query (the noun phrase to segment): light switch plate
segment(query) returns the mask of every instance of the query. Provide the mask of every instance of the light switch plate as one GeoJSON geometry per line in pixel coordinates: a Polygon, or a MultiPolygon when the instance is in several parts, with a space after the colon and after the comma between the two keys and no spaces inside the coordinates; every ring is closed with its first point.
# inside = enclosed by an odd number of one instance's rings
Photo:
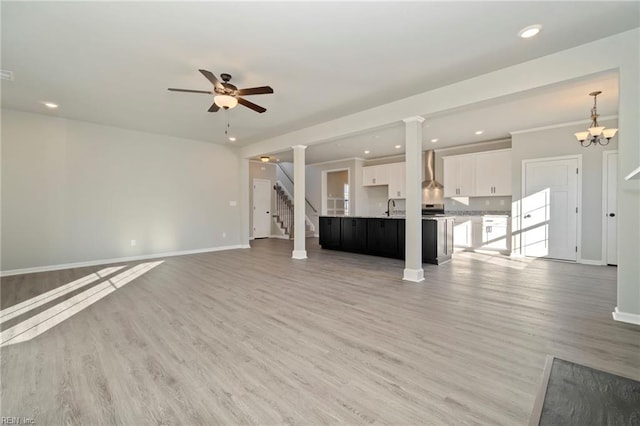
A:
{"type": "Polygon", "coordinates": [[[237,202],[235,201],[229,201],[229,206],[233,207],[237,206],[237,202]]]}

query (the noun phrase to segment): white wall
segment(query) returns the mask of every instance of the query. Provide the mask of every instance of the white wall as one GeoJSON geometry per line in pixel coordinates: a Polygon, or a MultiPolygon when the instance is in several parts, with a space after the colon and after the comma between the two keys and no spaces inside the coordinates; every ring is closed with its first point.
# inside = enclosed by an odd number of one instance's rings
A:
{"type": "MultiPolygon", "coordinates": [[[[616,136],[606,147],[594,146],[583,148],[574,136],[575,132],[584,131],[590,124],[586,120],[584,124],[573,124],[568,126],[523,133],[516,133],[512,135],[512,170],[513,202],[521,200],[522,170],[522,160],[582,154],[582,207],[581,211],[582,229],[581,238],[582,242],[581,259],[600,261],[602,242],[601,238],[602,226],[602,151],[607,150],[615,150],[618,146],[616,136]]],[[[599,120],[600,124],[607,127],[617,127],[617,120],[599,120]]],[[[517,246],[513,250],[517,252],[517,246]]]]}
{"type": "Polygon", "coordinates": [[[238,245],[241,241],[240,215],[239,156],[228,148],[210,143],[140,132],[35,114],[2,109],[2,262],[2,271],[143,255],[238,245]],[[229,201],[236,201],[239,206],[231,207],[229,201]],[[129,244],[135,238],[136,246],[129,244]]]}

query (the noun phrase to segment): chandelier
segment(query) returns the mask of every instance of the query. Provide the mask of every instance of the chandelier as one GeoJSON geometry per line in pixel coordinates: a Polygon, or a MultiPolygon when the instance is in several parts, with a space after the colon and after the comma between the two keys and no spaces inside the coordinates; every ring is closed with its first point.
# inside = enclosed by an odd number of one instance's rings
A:
{"type": "Polygon", "coordinates": [[[588,131],[578,132],[574,134],[583,147],[587,147],[593,144],[594,146],[598,145],[606,146],[615,135],[619,129],[613,128],[605,128],[604,126],[600,126],[597,120],[599,116],[597,112],[597,96],[601,94],[601,91],[595,91],[588,94],[594,97],[594,103],[591,112],[591,119],[592,121],[588,131]]]}

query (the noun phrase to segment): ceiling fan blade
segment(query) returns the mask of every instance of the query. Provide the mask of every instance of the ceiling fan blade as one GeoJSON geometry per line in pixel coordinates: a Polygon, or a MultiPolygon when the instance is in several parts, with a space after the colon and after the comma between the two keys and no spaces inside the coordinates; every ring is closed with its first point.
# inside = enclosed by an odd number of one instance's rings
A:
{"type": "Polygon", "coordinates": [[[214,86],[215,87],[219,89],[224,90],[224,88],[217,78],[216,78],[214,74],[207,70],[202,69],[198,69],[214,86]]]}
{"type": "Polygon", "coordinates": [[[194,90],[186,89],[168,88],[169,91],[185,92],[194,93],[213,94],[213,92],[209,91],[194,90]]]}
{"type": "Polygon", "coordinates": [[[214,102],[208,110],[208,112],[216,112],[221,108],[216,104],[214,102]]]}
{"type": "Polygon", "coordinates": [[[274,93],[273,89],[269,86],[263,86],[259,87],[247,88],[238,90],[237,95],[240,96],[248,95],[269,94],[274,93]]]}
{"type": "Polygon", "coordinates": [[[240,97],[236,97],[236,98],[240,104],[253,110],[259,113],[263,113],[267,110],[266,109],[249,101],[245,99],[240,97]]]}

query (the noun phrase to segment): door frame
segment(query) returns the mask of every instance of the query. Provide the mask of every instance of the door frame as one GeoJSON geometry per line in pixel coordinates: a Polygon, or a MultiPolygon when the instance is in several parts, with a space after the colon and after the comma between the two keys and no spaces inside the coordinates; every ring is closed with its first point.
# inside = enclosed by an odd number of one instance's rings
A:
{"type": "MultiPolygon", "coordinates": [[[[268,179],[253,178],[251,183],[252,187],[251,198],[251,240],[256,238],[254,234],[253,229],[255,226],[255,207],[254,203],[255,197],[255,182],[268,183],[269,192],[268,190],[269,197],[269,207],[270,215],[268,235],[266,238],[270,238],[272,235],[271,229],[272,217],[273,213],[272,211],[273,203],[273,199],[271,191],[272,181],[268,179]]],[[[263,238],[262,236],[258,238],[263,238]]]]}
{"type": "Polygon", "coordinates": [[[350,168],[346,167],[341,168],[322,170],[321,173],[321,215],[327,215],[327,174],[333,172],[343,171],[347,171],[347,181],[349,185],[349,216],[352,216],[352,211],[353,187],[351,179],[351,175],[350,168]]]}
{"type": "MultiPolygon", "coordinates": [[[[520,203],[525,196],[526,190],[526,165],[530,163],[560,160],[569,160],[573,159],[577,160],[578,167],[577,192],[577,206],[579,214],[577,215],[576,222],[576,244],[577,248],[576,257],[576,263],[582,263],[581,248],[582,250],[582,169],[582,154],[576,154],[574,155],[570,155],[550,157],[544,157],[522,160],[521,177],[521,195],[520,203]]],[[[521,213],[518,220],[519,222],[519,229],[522,230],[522,222],[523,218],[521,213]]],[[[524,247],[521,246],[521,252],[524,256],[524,247]]],[[[520,243],[522,245],[522,239],[520,243]]]]}
{"type": "MultiPolygon", "coordinates": [[[[618,154],[618,149],[614,150],[607,150],[603,151],[602,160],[602,199],[601,203],[602,211],[602,250],[601,265],[607,265],[607,245],[608,241],[607,236],[608,236],[607,227],[607,203],[606,203],[608,191],[608,156],[614,154],[618,154]]],[[[617,175],[615,180],[617,181],[617,175]]],[[[617,187],[617,182],[616,183],[616,189],[617,187]]]]}

